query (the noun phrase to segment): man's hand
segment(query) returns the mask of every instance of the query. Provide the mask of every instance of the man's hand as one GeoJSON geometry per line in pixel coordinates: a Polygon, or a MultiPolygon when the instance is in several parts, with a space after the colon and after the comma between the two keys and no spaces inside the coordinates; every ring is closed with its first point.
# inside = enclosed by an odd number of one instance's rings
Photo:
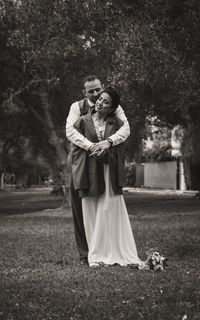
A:
{"type": "Polygon", "coordinates": [[[111,145],[109,141],[108,140],[105,140],[98,142],[96,145],[104,151],[110,148],[111,145]]]}

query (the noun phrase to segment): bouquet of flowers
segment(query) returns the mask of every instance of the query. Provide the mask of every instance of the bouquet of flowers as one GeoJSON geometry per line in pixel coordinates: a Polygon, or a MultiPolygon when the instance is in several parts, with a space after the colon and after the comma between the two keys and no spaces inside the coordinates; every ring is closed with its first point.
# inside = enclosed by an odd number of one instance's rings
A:
{"type": "Polygon", "coordinates": [[[167,258],[162,255],[158,252],[150,250],[150,251],[147,252],[147,258],[145,262],[145,268],[147,269],[151,269],[156,271],[160,271],[164,270],[167,265],[167,258]]]}

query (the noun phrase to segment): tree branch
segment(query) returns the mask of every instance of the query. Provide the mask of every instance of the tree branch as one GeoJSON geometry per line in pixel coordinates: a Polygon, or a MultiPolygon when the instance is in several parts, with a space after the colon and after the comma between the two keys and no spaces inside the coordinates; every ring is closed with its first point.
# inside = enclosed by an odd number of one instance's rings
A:
{"type": "Polygon", "coordinates": [[[17,91],[13,92],[13,91],[10,87],[7,91],[11,92],[10,93],[9,98],[11,102],[14,96],[15,97],[19,95],[24,91],[29,88],[32,84],[44,83],[46,82],[51,83],[54,79],[55,81],[55,77],[51,79],[42,79],[32,80],[25,85],[26,86],[21,86],[17,91]]]}
{"type": "Polygon", "coordinates": [[[174,55],[170,54],[167,50],[164,49],[159,46],[160,47],[156,48],[154,46],[154,50],[158,51],[167,55],[177,62],[180,60],[179,58],[174,55]]]}

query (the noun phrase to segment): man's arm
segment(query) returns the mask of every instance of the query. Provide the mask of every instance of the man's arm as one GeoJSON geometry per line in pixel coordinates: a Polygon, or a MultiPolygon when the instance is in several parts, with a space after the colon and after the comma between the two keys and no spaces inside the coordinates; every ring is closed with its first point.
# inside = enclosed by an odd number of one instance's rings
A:
{"type": "Polygon", "coordinates": [[[79,119],[81,115],[79,106],[78,102],[76,102],[72,104],[70,108],[69,114],[66,121],[66,135],[69,141],[83,149],[87,150],[94,144],[91,142],[80,133],[74,127],[75,122],[79,119]]]}
{"type": "Polygon", "coordinates": [[[117,110],[116,108],[116,116],[123,121],[123,125],[120,127],[118,131],[117,131],[111,136],[108,138],[111,139],[113,142],[113,146],[125,142],[130,134],[130,127],[126,116],[124,112],[124,111],[121,106],[118,106],[117,110]]]}

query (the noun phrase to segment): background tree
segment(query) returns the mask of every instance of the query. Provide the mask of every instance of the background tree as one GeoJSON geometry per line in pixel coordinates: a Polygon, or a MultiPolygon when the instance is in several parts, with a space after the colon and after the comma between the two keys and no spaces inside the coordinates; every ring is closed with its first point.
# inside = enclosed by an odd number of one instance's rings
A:
{"type": "MultiPolygon", "coordinates": [[[[199,154],[195,141],[199,138],[199,132],[196,124],[190,114],[191,105],[195,102],[199,100],[199,45],[198,34],[200,30],[200,6],[198,1],[184,1],[174,0],[172,1],[158,1],[154,3],[151,1],[125,1],[125,5],[122,10],[124,17],[130,17],[125,20],[121,33],[121,46],[119,46],[116,57],[116,68],[113,73],[115,81],[123,88],[124,98],[127,105],[132,106],[132,114],[136,117],[129,115],[133,128],[136,128],[137,132],[141,132],[140,141],[145,134],[144,124],[146,116],[157,116],[163,125],[172,128],[176,125],[181,125],[185,131],[185,139],[183,139],[183,158],[185,169],[188,188],[199,188],[199,165],[200,161],[199,154]],[[137,130],[139,124],[142,130],[137,130]]],[[[200,109],[196,108],[196,119],[199,118],[200,109]]],[[[129,140],[131,145],[134,138],[135,131],[132,130],[133,139],[129,140]]]]}
{"type": "MultiPolygon", "coordinates": [[[[23,134],[17,129],[20,135],[27,136],[36,150],[41,153],[51,167],[58,189],[61,189],[63,177],[67,186],[67,178],[66,163],[68,148],[64,133],[65,121],[71,103],[81,97],[81,81],[86,74],[96,73],[107,83],[114,83],[119,89],[122,96],[122,104],[128,117],[132,130],[127,147],[127,154],[130,160],[134,158],[139,162],[142,158],[142,140],[145,135],[145,123],[147,117],[156,116],[166,126],[172,128],[178,124],[185,128],[185,137],[183,144],[183,156],[189,188],[197,188],[198,182],[193,180],[198,176],[199,168],[199,159],[197,155],[195,139],[199,134],[190,110],[194,102],[198,101],[199,91],[199,51],[200,11],[198,1],[190,0],[155,1],[150,0],[136,1],[125,0],[123,4],[117,0],[99,2],[95,0],[68,1],[36,0],[7,1],[2,0],[1,23],[3,27],[0,37],[2,49],[0,62],[4,72],[5,80],[2,85],[1,94],[1,106],[8,108],[14,104],[20,111],[20,117],[26,117],[23,134]],[[194,146],[190,150],[186,150],[189,143],[194,146]],[[194,153],[196,157],[194,166],[194,153]]],[[[199,108],[195,112],[199,115],[199,108]]],[[[4,136],[1,141],[6,141],[4,136]]]]}

